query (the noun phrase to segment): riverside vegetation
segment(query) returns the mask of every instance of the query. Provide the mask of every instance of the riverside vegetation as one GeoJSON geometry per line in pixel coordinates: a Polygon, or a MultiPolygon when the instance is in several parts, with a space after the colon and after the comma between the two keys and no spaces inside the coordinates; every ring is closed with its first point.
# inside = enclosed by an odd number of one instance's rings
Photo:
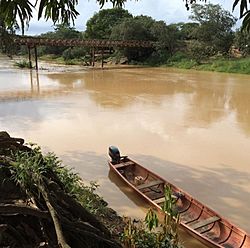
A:
{"type": "Polygon", "coordinates": [[[150,209],[144,221],[135,222],[128,218],[123,219],[117,215],[115,211],[109,208],[106,202],[94,192],[98,186],[95,182],[91,182],[90,186],[86,186],[78,175],[63,165],[53,153],[43,155],[39,147],[32,144],[24,146],[24,140],[19,138],[12,138],[7,132],[0,132],[0,243],[0,247],[59,247],[63,248],[98,247],[109,247],[144,248],[148,247],[166,248],[164,247],[175,248],[181,247],[179,242],[178,231],[179,220],[171,194],[171,188],[165,188],[165,202],[163,207],[164,219],[160,231],[154,231],[160,224],[157,215],[150,209]]]}
{"type": "MultiPolygon", "coordinates": [[[[55,31],[42,34],[38,37],[50,38],[77,39],[104,39],[127,40],[135,39],[142,40],[151,40],[155,42],[155,47],[151,49],[137,48],[114,48],[113,54],[106,53],[104,56],[106,63],[118,63],[122,60],[130,64],[150,66],[169,66],[187,69],[192,69],[218,71],[250,74],[250,34],[245,30],[240,30],[232,31],[237,19],[231,13],[225,10],[219,5],[208,4],[204,5],[194,4],[191,8],[190,22],[184,23],[176,23],[167,25],[164,21],[157,21],[148,16],[133,16],[126,10],[120,8],[106,9],[100,11],[92,16],[88,21],[84,32],[80,32],[68,25],[55,25],[55,31]]],[[[43,46],[38,49],[39,56],[43,59],[48,60],[52,60],[58,63],[90,65],[91,55],[90,48],[73,47],[75,48],[43,46]]],[[[19,47],[15,52],[22,55],[28,54],[25,47],[19,47]]],[[[100,59],[97,52],[96,60],[100,59]]]]}

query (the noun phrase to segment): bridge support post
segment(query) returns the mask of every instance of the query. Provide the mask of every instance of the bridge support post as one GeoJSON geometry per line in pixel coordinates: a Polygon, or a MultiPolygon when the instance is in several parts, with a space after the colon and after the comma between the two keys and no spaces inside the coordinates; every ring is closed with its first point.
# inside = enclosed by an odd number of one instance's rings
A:
{"type": "Polygon", "coordinates": [[[29,63],[29,68],[32,69],[32,65],[31,56],[31,50],[29,45],[28,44],[28,49],[29,63]]]}
{"type": "Polygon", "coordinates": [[[103,59],[104,49],[102,47],[101,54],[101,67],[103,68],[104,63],[103,59]]]}
{"type": "Polygon", "coordinates": [[[95,64],[95,49],[93,46],[92,51],[92,65],[94,68],[95,64]]]}
{"type": "Polygon", "coordinates": [[[36,66],[35,67],[38,72],[38,57],[37,52],[37,48],[35,45],[34,49],[35,53],[35,62],[36,66]]]}

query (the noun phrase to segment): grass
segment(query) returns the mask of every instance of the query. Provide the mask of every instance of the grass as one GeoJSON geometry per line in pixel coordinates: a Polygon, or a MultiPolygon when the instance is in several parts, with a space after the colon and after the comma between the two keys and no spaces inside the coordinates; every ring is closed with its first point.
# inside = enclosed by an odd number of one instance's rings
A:
{"type": "Polygon", "coordinates": [[[246,58],[214,58],[209,60],[205,63],[198,64],[198,63],[193,60],[189,58],[182,58],[179,60],[172,59],[165,65],[167,66],[179,68],[184,69],[191,69],[207,71],[225,72],[229,73],[250,74],[250,57],[246,58]]]}
{"type": "Polygon", "coordinates": [[[200,65],[196,68],[199,70],[213,71],[222,72],[233,73],[250,74],[250,56],[249,58],[233,59],[221,59],[209,62],[209,63],[200,65]]]}
{"type": "Polygon", "coordinates": [[[182,59],[181,61],[171,61],[165,66],[172,67],[176,67],[182,69],[195,69],[197,65],[197,62],[193,61],[195,60],[184,58],[186,59],[182,59]]]}

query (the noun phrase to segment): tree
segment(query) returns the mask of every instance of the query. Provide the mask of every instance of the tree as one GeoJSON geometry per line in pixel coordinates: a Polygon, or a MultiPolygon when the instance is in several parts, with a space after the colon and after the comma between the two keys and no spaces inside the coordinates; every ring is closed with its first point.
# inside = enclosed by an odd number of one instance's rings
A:
{"type": "MultiPolygon", "coordinates": [[[[153,25],[154,25],[156,21],[151,17],[150,16],[142,15],[138,15],[140,16],[135,16],[134,19],[135,20],[139,23],[141,23],[143,27],[147,30],[151,30],[153,25]]],[[[154,40],[154,39],[153,35],[151,39],[154,40]]]]}
{"type": "Polygon", "coordinates": [[[172,56],[177,46],[178,32],[177,28],[173,25],[168,25],[163,21],[156,21],[150,17],[141,15],[133,18],[126,19],[120,24],[116,26],[112,29],[111,39],[126,40],[151,40],[155,41],[155,45],[154,49],[135,49],[131,48],[119,49],[120,53],[124,56],[128,57],[129,60],[134,60],[139,61],[144,60],[148,58],[150,61],[150,63],[156,64],[164,62],[171,56],[172,56]]]}
{"type": "Polygon", "coordinates": [[[199,25],[199,24],[194,22],[190,22],[186,23],[181,22],[176,24],[171,24],[175,26],[178,31],[178,39],[181,40],[188,40],[193,39],[194,32],[197,28],[199,25]]]}
{"type": "Polygon", "coordinates": [[[212,55],[215,53],[212,46],[208,46],[205,42],[194,40],[193,41],[188,43],[187,48],[188,46],[188,51],[190,55],[190,57],[196,61],[196,63],[200,64],[203,61],[207,59],[212,55]]]}
{"type": "Polygon", "coordinates": [[[249,55],[250,53],[250,33],[249,33],[245,31],[243,31],[237,30],[235,36],[234,42],[234,46],[240,50],[243,54],[244,55],[249,55]]]}
{"type": "Polygon", "coordinates": [[[49,0],[51,1],[46,0],[36,1],[35,5],[32,2],[34,1],[26,0],[13,1],[5,0],[0,0],[0,16],[4,21],[7,28],[12,28],[13,26],[17,26],[21,28],[23,34],[24,32],[25,25],[28,25],[29,21],[33,16],[33,12],[37,6],[38,8],[38,20],[43,16],[46,20],[51,19],[55,23],[59,21],[63,23],[68,23],[74,20],[79,13],[77,12],[75,8],[79,0],[49,0]],[[39,7],[37,5],[39,1],[39,7]]]}
{"type": "MultiPolygon", "coordinates": [[[[38,20],[43,16],[46,20],[51,19],[55,23],[57,22],[68,23],[75,20],[75,19],[79,14],[76,9],[76,5],[78,4],[78,0],[44,0],[36,1],[34,5],[32,0],[18,0],[13,1],[7,0],[0,0],[0,17],[8,28],[12,27],[18,24],[24,33],[25,24],[28,24],[30,20],[33,16],[33,12],[37,7],[38,13],[38,20]]],[[[249,1],[245,0],[233,0],[233,9],[238,5],[240,5],[240,18],[244,18],[243,23],[243,27],[250,30],[250,18],[249,1]]],[[[103,7],[106,2],[111,2],[114,7],[122,7],[127,0],[97,0],[101,8],[103,7]]],[[[190,0],[185,0],[187,10],[190,5],[196,2],[196,0],[190,0]]],[[[198,1],[204,1],[202,0],[197,0],[198,1]]]]}
{"type": "Polygon", "coordinates": [[[151,33],[154,37],[157,42],[156,43],[156,50],[159,56],[161,57],[172,56],[177,46],[178,31],[175,25],[168,25],[168,27],[164,21],[155,21],[151,28],[151,33]]]}
{"type": "MultiPolygon", "coordinates": [[[[148,40],[150,36],[150,32],[143,26],[141,22],[133,18],[130,18],[126,19],[121,23],[115,26],[112,30],[112,32],[110,38],[116,40],[148,40]]],[[[122,55],[127,57],[129,61],[130,60],[141,60],[148,56],[152,52],[147,49],[129,48],[120,48],[122,49],[118,49],[122,55]]]]}
{"type": "Polygon", "coordinates": [[[10,34],[14,34],[14,29],[6,29],[6,27],[4,22],[0,17],[0,52],[3,52],[11,56],[12,52],[14,52],[14,49],[15,51],[17,47],[16,46],[14,47],[12,40],[9,35],[10,34]]]}
{"type": "Polygon", "coordinates": [[[191,10],[192,16],[191,14],[190,19],[199,23],[199,26],[194,30],[193,35],[198,41],[206,44],[206,46],[210,46],[214,52],[218,52],[227,53],[232,44],[233,40],[233,35],[232,28],[236,22],[236,17],[232,16],[230,12],[222,9],[220,5],[216,5],[210,4],[204,5],[194,4],[191,10]]]}
{"type": "Polygon", "coordinates": [[[114,8],[112,9],[104,9],[95,14],[87,22],[86,26],[85,37],[91,39],[107,39],[110,37],[112,30],[113,27],[120,23],[126,18],[132,18],[132,16],[128,11],[121,8],[114,8]]]}
{"type": "MultiPolygon", "coordinates": [[[[39,36],[43,38],[60,39],[75,39],[80,38],[82,34],[74,28],[69,26],[68,24],[60,24],[55,26],[55,30],[54,32],[50,32],[43,34],[42,34],[39,36]]],[[[44,46],[38,48],[39,55],[47,54],[51,54],[60,55],[67,49],[67,47],[49,46],[44,46]]]]}

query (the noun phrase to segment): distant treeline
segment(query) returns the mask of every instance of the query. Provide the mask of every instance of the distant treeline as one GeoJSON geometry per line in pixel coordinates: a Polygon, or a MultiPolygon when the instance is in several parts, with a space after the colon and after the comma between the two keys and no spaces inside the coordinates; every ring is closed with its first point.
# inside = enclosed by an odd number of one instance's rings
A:
{"type": "MultiPolygon", "coordinates": [[[[88,20],[85,32],[79,32],[75,28],[65,25],[56,25],[54,31],[40,35],[39,37],[71,39],[77,38],[84,39],[104,39],[127,40],[151,40],[156,42],[154,48],[150,49],[140,48],[116,48],[111,57],[118,60],[124,56],[129,63],[154,65],[171,64],[182,61],[190,61],[198,65],[208,61],[209,59],[213,58],[247,57],[250,53],[250,34],[239,30],[233,31],[232,29],[236,23],[236,19],[230,12],[225,10],[219,5],[208,4],[204,5],[194,4],[191,10],[190,22],[184,23],[167,24],[163,21],[157,21],[148,16],[134,16],[126,10],[120,8],[106,9],[102,10],[95,14],[88,20]]],[[[42,56],[52,54],[56,57],[61,57],[65,61],[69,63],[75,60],[86,62],[90,59],[90,52],[89,48],[72,47],[60,47],[44,46],[38,48],[39,55],[42,56]]],[[[25,47],[18,51],[22,54],[26,52],[25,47]]]]}

